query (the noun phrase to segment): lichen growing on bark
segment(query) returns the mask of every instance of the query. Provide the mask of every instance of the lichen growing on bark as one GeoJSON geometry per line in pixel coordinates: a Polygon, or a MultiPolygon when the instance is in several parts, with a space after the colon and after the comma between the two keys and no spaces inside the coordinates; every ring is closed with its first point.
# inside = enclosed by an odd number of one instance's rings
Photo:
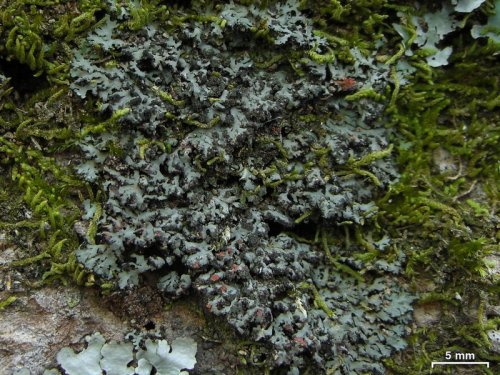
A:
{"type": "Polygon", "coordinates": [[[440,358],[444,349],[470,346],[478,358],[493,360],[488,333],[499,327],[495,310],[494,257],[498,167],[493,156],[498,139],[498,77],[493,66],[499,43],[494,1],[456,2],[411,6],[406,2],[251,2],[165,4],[157,1],[123,2],[91,0],[79,4],[23,0],[1,5],[0,111],[2,167],[14,180],[12,205],[0,196],[8,212],[0,226],[19,239],[21,245],[33,243],[8,267],[39,272],[45,282],[57,280],[100,285],[103,290],[132,287],[152,279],[169,299],[198,292],[207,313],[221,316],[238,332],[273,348],[263,365],[271,368],[304,369],[311,365],[332,371],[383,372],[383,364],[396,372],[425,372],[430,358],[440,358]],[[419,304],[444,303],[461,320],[455,325],[446,313],[427,339],[415,328],[402,357],[410,370],[398,367],[394,359],[381,360],[403,347],[412,297],[397,286],[404,278],[420,293],[419,304]],[[39,77],[29,89],[15,76],[15,63],[39,77]],[[61,159],[61,150],[78,156],[77,170],[82,182],[61,159]],[[383,324],[386,332],[374,342],[376,324],[383,324]],[[336,290],[351,289],[352,295],[347,299],[336,290]],[[477,312],[467,312],[465,305],[476,306],[477,312]],[[433,287],[422,286],[429,278],[433,287]]]}
{"type": "MultiPolygon", "coordinates": [[[[167,273],[157,284],[176,297],[189,292],[192,286],[204,297],[207,311],[224,317],[241,334],[272,343],[277,356],[276,365],[302,366],[299,354],[310,350],[318,366],[343,369],[371,367],[367,364],[404,346],[398,341],[369,348],[360,355],[352,345],[352,355],[331,366],[327,358],[337,355],[334,343],[357,340],[350,320],[340,327],[317,324],[328,302],[316,314],[308,292],[296,297],[310,311],[311,321],[294,322],[290,310],[277,307],[289,304],[289,295],[301,281],[315,283],[312,272],[325,257],[319,246],[301,243],[284,232],[304,223],[331,226],[344,222],[362,224],[377,212],[372,198],[396,177],[384,128],[376,121],[384,107],[375,101],[351,95],[355,88],[384,91],[390,78],[390,68],[353,48],[351,53],[360,57],[356,64],[337,64],[318,57],[329,48],[327,40],[313,34],[312,22],[298,9],[298,4],[291,1],[274,5],[269,11],[232,4],[205,11],[212,21],[203,23],[197,20],[164,30],[153,23],[136,34],[119,33],[118,22],[127,12],[106,17],[74,55],[71,88],[84,99],[91,93],[101,100],[100,109],[122,115],[111,131],[94,132],[81,143],[88,160],[77,168],[86,180],[101,184],[105,198],[94,243],[92,234],[77,254],[79,261],[102,278],[115,279],[121,289],[139,284],[145,272],[167,273]],[[255,26],[266,24],[266,43],[256,52],[258,38],[253,36],[255,26]],[[261,67],[264,58],[278,62],[272,70],[261,67]],[[347,78],[355,82],[350,88],[341,85],[347,78]],[[294,63],[278,60],[293,55],[294,63]]],[[[386,320],[386,324],[407,322],[412,298],[392,285],[393,295],[401,295],[406,307],[386,320]]],[[[405,330],[388,328],[387,332],[403,336],[405,330]]],[[[83,219],[96,215],[90,210],[83,219]]]]}

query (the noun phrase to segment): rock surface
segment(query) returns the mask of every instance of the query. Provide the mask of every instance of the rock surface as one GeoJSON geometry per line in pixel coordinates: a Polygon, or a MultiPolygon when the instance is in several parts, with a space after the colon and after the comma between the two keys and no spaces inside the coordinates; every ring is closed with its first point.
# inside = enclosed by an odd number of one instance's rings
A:
{"type": "Polygon", "coordinates": [[[15,303],[0,312],[0,375],[9,375],[26,367],[33,375],[40,374],[46,369],[57,367],[56,355],[64,347],[70,347],[77,351],[82,350],[85,336],[100,332],[106,340],[123,341],[126,334],[133,331],[143,334],[158,332],[171,340],[177,337],[191,337],[198,342],[197,365],[192,374],[232,374],[235,370],[231,367],[236,365],[236,358],[227,356],[223,343],[215,342],[206,342],[200,337],[204,324],[204,319],[199,317],[185,304],[180,303],[170,310],[160,309],[154,314],[149,316],[149,321],[139,328],[138,321],[130,320],[126,313],[119,315],[111,312],[112,297],[103,304],[103,300],[95,290],[61,286],[35,290],[18,297],[15,303]]]}

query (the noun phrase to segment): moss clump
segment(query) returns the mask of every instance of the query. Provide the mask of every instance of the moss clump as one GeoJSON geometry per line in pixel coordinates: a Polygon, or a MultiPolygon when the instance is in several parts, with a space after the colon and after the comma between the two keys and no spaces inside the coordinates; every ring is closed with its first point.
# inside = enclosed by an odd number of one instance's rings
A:
{"type": "MultiPolygon", "coordinates": [[[[486,13],[491,12],[491,3],[485,3],[478,13],[468,19],[463,31],[453,41],[453,51],[448,68],[427,70],[417,56],[412,63],[419,71],[415,80],[400,90],[390,114],[391,125],[395,130],[395,142],[402,173],[401,179],[379,203],[383,211],[378,220],[394,237],[404,230],[407,235],[399,242],[408,256],[406,271],[417,289],[424,291],[421,301],[422,306],[432,300],[442,305],[444,316],[437,326],[423,328],[415,332],[411,339],[410,349],[398,360],[409,364],[405,369],[395,365],[395,360],[386,362],[396,373],[426,372],[431,360],[443,360],[445,351],[459,350],[476,353],[476,360],[493,361],[499,358],[490,351],[490,342],[486,337],[486,329],[498,329],[498,317],[485,314],[484,305],[498,305],[498,276],[489,269],[485,257],[498,251],[496,223],[499,219],[496,204],[499,198],[498,185],[497,147],[500,133],[497,125],[500,119],[500,114],[496,103],[499,81],[494,54],[500,47],[489,40],[473,40],[469,33],[472,26],[486,13]],[[433,280],[432,291],[425,287],[422,280],[433,280]]],[[[494,373],[493,369],[480,369],[485,373],[494,373]]]]}
{"type": "MultiPolygon", "coordinates": [[[[499,48],[494,27],[480,27],[494,18],[496,1],[486,1],[471,14],[446,13],[445,24],[452,23],[455,32],[427,47],[422,41],[429,29],[421,26],[442,10],[441,5],[425,1],[417,11],[409,1],[301,1],[298,6],[313,22],[313,36],[328,41],[328,48],[312,46],[301,52],[282,49],[276,54],[266,51],[281,38],[270,23],[259,22],[248,29],[248,39],[259,41],[258,48],[246,52],[258,68],[270,73],[286,69],[291,74],[306,80],[312,64],[333,89],[318,101],[347,96],[353,107],[374,100],[386,105],[386,126],[392,131],[391,155],[397,157],[401,178],[377,201],[378,211],[368,211],[357,222],[346,218],[333,222],[323,221],[315,210],[303,209],[293,214],[290,223],[297,230],[286,235],[324,256],[324,262],[356,287],[379,273],[392,273],[404,266],[406,279],[421,296],[419,304],[438,303],[444,314],[436,325],[412,330],[409,349],[384,363],[393,373],[427,373],[431,360],[440,360],[448,349],[476,353],[476,359],[497,361],[485,332],[498,329],[499,320],[492,307],[498,304],[498,278],[485,258],[498,251],[498,173],[497,154],[500,116],[499,81],[495,58],[499,48]],[[390,84],[383,88],[359,87],[362,81],[337,68],[369,59],[388,66],[390,84]],[[436,50],[453,47],[445,68],[438,67],[444,60],[436,57],[436,50]],[[311,228],[311,221],[319,224],[323,229],[311,228]]],[[[95,194],[99,187],[82,182],[74,173],[69,159],[81,157],[74,146],[86,136],[98,137],[119,130],[119,118],[128,114],[112,111],[96,114],[95,108],[106,104],[90,100],[84,108],[76,104],[67,88],[72,51],[91,29],[103,27],[105,15],[128,12],[129,18],[118,27],[119,33],[140,32],[155,22],[170,34],[191,23],[228,30],[238,21],[216,15],[225,5],[204,8],[207,3],[194,1],[186,5],[165,7],[159,0],[128,3],[94,0],[76,2],[18,0],[0,2],[0,143],[1,171],[10,178],[0,183],[7,193],[0,193],[0,229],[17,234],[21,244],[36,243],[36,247],[23,247],[22,257],[8,266],[27,269],[33,264],[44,272],[43,283],[55,280],[91,285],[97,280],[76,261],[75,252],[83,237],[90,245],[101,241],[99,226],[107,194],[95,194]],[[78,238],[73,226],[82,213],[88,215],[88,226],[83,223],[78,238]]],[[[294,158],[292,150],[283,146],[281,137],[309,128],[319,139],[329,134],[323,126],[330,114],[317,112],[309,108],[291,119],[265,118],[270,133],[258,134],[259,150],[280,160],[272,165],[263,165],[245,174],[250,187],[256,177],[260,185],[241,194],[239,204],[247,205],[291,184],[301,183],[315,166],[327,178],[358,179],[371,186],[388,187],[378,174],[381,162],[389,158],[389,149],[346,155],[343,163],[332,168],[333,151],[322,144],[310,148],[314,157],[300,169],[283,167],[294,158]],[[290,122],[301,123],[290,131],[290,122]]],[[[201,118],[180,112],[192,105],[190,96],[179,98],[177,85],[156,92],[169,111],[165,118],[178,136],[158,139],[156,134],[143,135],[137,143],[138,160],[148,162],[156,154],[173,154],[192,130],[209,131],[224,125],[218,117],[201,118]]],[[[325,276],[290,298],[290,306],[297,298],[331,319],[338,300],[317,285],[329,277],[325,276]]],[[[194,158],[197,173],[231,174],[224,169],[231,152],[213,152],[194,158]]],[[[123,145],[116,140],[103,143],[103,150],[116,160],[127,157],[123,145]]],[[[277,2],[236,1],[248,9],[264,11],[277,2]]],[[[115,56],[103,63],[103,69],[117,68],[124,62],[115,56]]],[[[302,335],[294,341],[295,349],[311,344],[302,335]]],[[[211,105],[221,105],[223,100],[215,94],[207,99],[211,105]]],[[[225,245],[224,231],[219,242],[214,243],[218,251],[225,245]]],[[[248,157],[249,147],[242,147],[239,156],[248,157]]],[[[224,75],[214,70],[210,76],[218,80],[224,75]]],[[[227,85],[231,90],[239,86],[236,79],[227,85]]],[[[222,280],[216,280],[219,292],[225,288],[222,280]]],[[[329,120],[344,121],[343,114],[329,120]]],[[[94,51],[107,59],[103,49],[94,51]]],[[[360,307],[370,312],[368,304],[360,307]]]]}

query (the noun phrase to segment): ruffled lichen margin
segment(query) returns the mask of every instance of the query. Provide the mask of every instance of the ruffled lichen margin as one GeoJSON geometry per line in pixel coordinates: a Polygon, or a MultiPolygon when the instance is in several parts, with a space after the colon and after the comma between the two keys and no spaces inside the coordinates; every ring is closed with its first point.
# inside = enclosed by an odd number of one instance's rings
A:
{"type": "MultiPolygon", "coordinates": [[[[320,52],[310,49],[307,57],[318,64],[338,63],[353,64],[358,56],[352,56],[353,47],[367,56],[377,49],[376,61],[387,66],[391,74],[390,83],[381,93],[368,89],[345,93],[353,101],[366,98],[386,104],[384,120],[392,135],[393,153],[397,160],[400,177],[377,202],[378,212],[362,222],[346,222],[336,228],[319,228],[311,238],[301,233],[302,240],[324,250],[330,267],[346,277],[363,278],[375,269],[401,262],[405,270],[403,279],[419,294],[418,307],[436,303],[442,312],[440,321],[431,327],[412,328],[408,348],[395,357],[383,360],[386,369],[395,373],[427,372],[431,360],[443,359],[445,351],[453,350],[475,352],[477,360],[498,361],[498,354],[493,353],[487,331],[498,330],[498,276],[490,262],[498,248],[498,161],[494,154],[498,146],[499,100],[495,56],[499,51],[494,1],[449,3],[447,10],[431,2],[421,2],[417,12],[413,2],[345,2],[300,1],[300,7],[314,23],[315,35],[328,41],[330,48],[320,52]],[[440,30],[442,36],[432,41],[419,30],[419,22],[437,14],[447,18],[452,31],[440,30]],[[389,250],[379,251],[381,239],[391,237],[389,250]],[[465,11],[463,3],[478,3],[480,8],[465,11]],[[346,253],[358,259],[346,264],[346,253]],[[407,76],[397,75],[403,68],[409,72],[407,76]],[[331,253],[331,247],[345,251],[331,253]]],[[[1,181],[1,229],[22,251],[19,259],[2,266],[3,271],[23,270],[29,277],[24,281],[34,287],[57,281],[110,289],[116,286],[77,263],[75,252],[84,237],[90,244],[97,232],[105,198],[97,185],[89,184],[74,172],[75,159],[82,159],[78,145],[88,136],[114,130],[123,113],[104,114],[99,111],[99,101],[88,100],[82,105],[69,90],[71,62],[81,40],[114,11],[105,1],[3,1],[0,6],[0,63],[0,110],[2,173],[10,178],[1,181]],[[86,224],[79,219],[85,214],[89,218],[86,224]]],[[[173,28],[193,20],[204,23],[225,21],[190,13],[196,2],[183,6],[167,2],[143,2],[122,5],[131,13],[121,27],[126,32],[136,32],[154,23],[173,28]]],[[[378,176],[364,167],[369,161],[361,157],[346,164],[351,174],[358,174],[377,186],[378,176]]],[[[303,288],[328,317],[332,312],[315,286],[303,284],[303,288]]],[[[1,307],[10,308],[17,291],[4,282],[1,307]]],[[[252,31],[253,37],[268,42],[272,35],[264,23],[252,31]]],[[[291,55],[286,63],[300,75],[300,56],[291,55]]],[[[352,90],[353,82],[346,77],[335,84],[343,91],[352,90]]],[[[174,106],[181,103],[165,92],[160,97],[174,106]]],[[[201,169],[216,164],[223,155],[214,155],[201,169]]],[[[282,61],[263,61],[263,68],[272,69],[282,61]]],[[[298,225],[309,218],[308,211],[294,219],[298,225]]],[[[156,144],[145,142],[139,146],[145,152],[156,144]]],[[[270,369],[273,365],[270,359],[259,365],[270,369]]],[[[241,5],[252,7],[252,1],[239,1],[241,5]]],[[[192,121],[187,126],[208,125],[192,121]]],[[[494,374],[495,368],[480,370],[494,374]]],[[[264,9],[272,4],[266,2],[260,4],[264,9]]],[[[311,122],[322,120],[309,116],[311,122]]]]}

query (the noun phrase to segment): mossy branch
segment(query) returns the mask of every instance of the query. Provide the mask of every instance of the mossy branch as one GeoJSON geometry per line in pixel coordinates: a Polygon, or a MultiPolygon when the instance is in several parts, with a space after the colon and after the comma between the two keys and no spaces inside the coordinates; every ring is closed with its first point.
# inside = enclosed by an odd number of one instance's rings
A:
{"type": "Polygon", "coordinates": [[[371,172],[357,168],[353,168],[352,171],[352,172],[361,176],[367,177],[371,179],[374,184],[379,187],[382,186],[382,185],[379,179],[371,172]]]}
{"type": "Polygon", "coordinates": [[[430,198],[421,196],[422,197],[416,197],[411,200],[414,204],[427,206],[432,209],[441,211],[453,217],[454,221],[457,223],[461,222],[462,220],[461,216],[458,211],[451,207],[441,202],[436,201],[430,198]]]}
{"type": "Polygon", "coordinates": [[[103,214],[103,210],[102,205],[98,202],[96,202],[96,209],[92,219],[90,221],[87,233],[87,239],[90,244],[95,244],[95,238],[97,231],[97,227],[99,220],[103,214]]]}
{"type": "Polygon", "coordinates": [[[391,73],[391,78],[394,83],[394,88],[392,92],[390,101],[386,109],[387,114],[388,113],[396,111],[395,104],[396,106],[396,100],[398,96],[400,89],[400,84],[399,79],[397,75],[396,69],[392,66],[391,73]]]}
{"type": "Polygon", "coordinates": [[[356,160],[351,156],[348,161],[347,165],[353,168],[358,168],[372,163],[377,160],[384,158],[390,155],[393,149],[393,144],[390,144],[388,148],[381,150],[375,151],[369,154],[368,154],[357,160],[356,160]]]}
{"type": "Polygon", "coordinates": [[[348,101],[355,101],[363,99],[372,99],[378,102],[382,102],[386,100],[385,96],[381,94],[376,92],[373,88],[364,88],[353,94],[349,95],[348,95],[344,98],[348,101]]]}
{"type": "Polygon", "coordinates": [[[314,301],[314,305],[324,311],[325,313],[330,319],[334,319],[336,316],[334,312],[328,306],[325,301],[321,296],[319,292],[316,287],[312,284],[304,282],[298,286],[302,289],[307,289],[311,291],[313,295],[314,301]]]}
{"type": "Polygon", "coordinates": [[[334,63],[335,61],[335,55],[333,51],[332,50],[327,54],[320,54],[316,52],[313,50],[308,50],[308,55],[310,59],[318,64],[325,64],[334,63]]]}
{"type": "Polygon", "coordinates": [[[359,259],[364,261],[368,261],[375,258],[379,256],[380,252],[368,241],[364,238],[361,232],[360,226],[356,226],[355,229],[355,236],[357,243],[363,247],[363,248],[368,252],[357,257],[359,259]]]}
{"type": "Polygon", "coordinates": [[[286,150],[281,143],[274,139],[268,136],[263,136],[258,138],[258,141],[263,143],[264,144],[272,144],[277,148],[281,155],[281,156],[287,160],[289,159],[289,156],[286,150]]]}
{"type": "Polygon", "coordinates": [[[408,48],[412,45],[415,40],[417,36],[416,28],[408,26],[403,26],[405,30],[409,33],[410,37],[409,37],[408,41],[404,41],[398,45],[398,51],[390,58],[384,63],[387,65],[391,65],[393,64],[402,57],[407,48],[408,48]]]}
{"type": "Polygon", "coordinates": [[[181,117],[179,117],[175,115],[170,112],[165,112],[165,117],[168,119],[173,120],[178,123],[182,123],[199,128],[204,129],[210,129],[214,127],[218,124],[219,124],[221,120],[220,116],[217,116],[207,123],[203,123],[197,120],[194,120],[192,117],[188,116],[187,118],[181,117]]]}
{"type": "Polygon", "coordinates": [[[365,281],[364,277],[358,272],[354,270],[350,267],[337,261],[331,254],[328,243],[327,236],[324,229],[321,229],[321,243],[326,256],[327,260],[334,268],[351,276],[363,284],[365,281]]]}
{"type": "Polygon", "coordinates": [[[38,262],[44,259],[51,258],[50,254],[47,252],[43,252],[35,256],[21,259],[16,261],[14,261],[8,264],[9,267],[24,267],[38,262]]]}
{"type": "Polygon", "coordinates": [[[137,144],[139,147],[139,155],[141,159],[144,159],[146,150],[156,145],[157,146],[164,152],[166,151],[166,147],[164,143],[157,140],[142,139],[137,142],[137,144]]]}
{"type": "Polygon", "coordinates": [[[341,37],[333,35],[329,33],[322,30],[314,30],[313,33],[315,35],[326,39],[329,43],[334,44],[336,44],[342,46],[349,46],[349,41],[341,37]]]}
{"type": "Polygon", "coordinates": [[[90,134],[99,134],[110,131],[122,117],[126,115],[130,112],[130,108],[124,108],[114,112],[111,117],[107,120],[97,125],[92,125],[94,126],[89,125],[84,128],[81,133],[81,137],[83,138],[90,134]]]}
{"type": "Polygon", "coordinates": [[[309,217],[312,213],[313,211],[311,210],[309,211],[307,211],[304,213],[294,221],[295,224],[299,224],[309,217]]]}
{"type": "Polygon", "coordinates": [[[356,160],[351,156],[346,164],[347,169],[344,169],[336,172],[337,175],[342,176],[354,174],[370,178],[375,185],[379,187],[383,185],[375,174],[369,171],[359,168],[362,166],[368,165],[372,163],[377,160],[381,159],[390,155],[394,146],[391,144],[387,149],[376,151],[371,153],[364,156],[360,159],[356,160]]]}
{"type": "Polygon", "coordinates": [[[9,297],[2,301],[0,301],[0,311],[5,309],[5,308],[13,303],[17,300],[17,297],[13,296],[9,296],[9,297]]]}
{"type": "Polygon", "coordinates": [[[222,150],[221,153],[217,156],[207,161],[206,165],[209,166],[217,162],[223,162],[225,160],[224,153],[222,150]]]}
{"type": "Polygon", "coordinates": [[[183,108],[185,104],[186,103],[182,100],[177,100],[172,97],[172,95],[166,92],[161,90],[157,87],[153,85],[153,90],[159,95],[161,99],[176,107],[183,108]]]}

